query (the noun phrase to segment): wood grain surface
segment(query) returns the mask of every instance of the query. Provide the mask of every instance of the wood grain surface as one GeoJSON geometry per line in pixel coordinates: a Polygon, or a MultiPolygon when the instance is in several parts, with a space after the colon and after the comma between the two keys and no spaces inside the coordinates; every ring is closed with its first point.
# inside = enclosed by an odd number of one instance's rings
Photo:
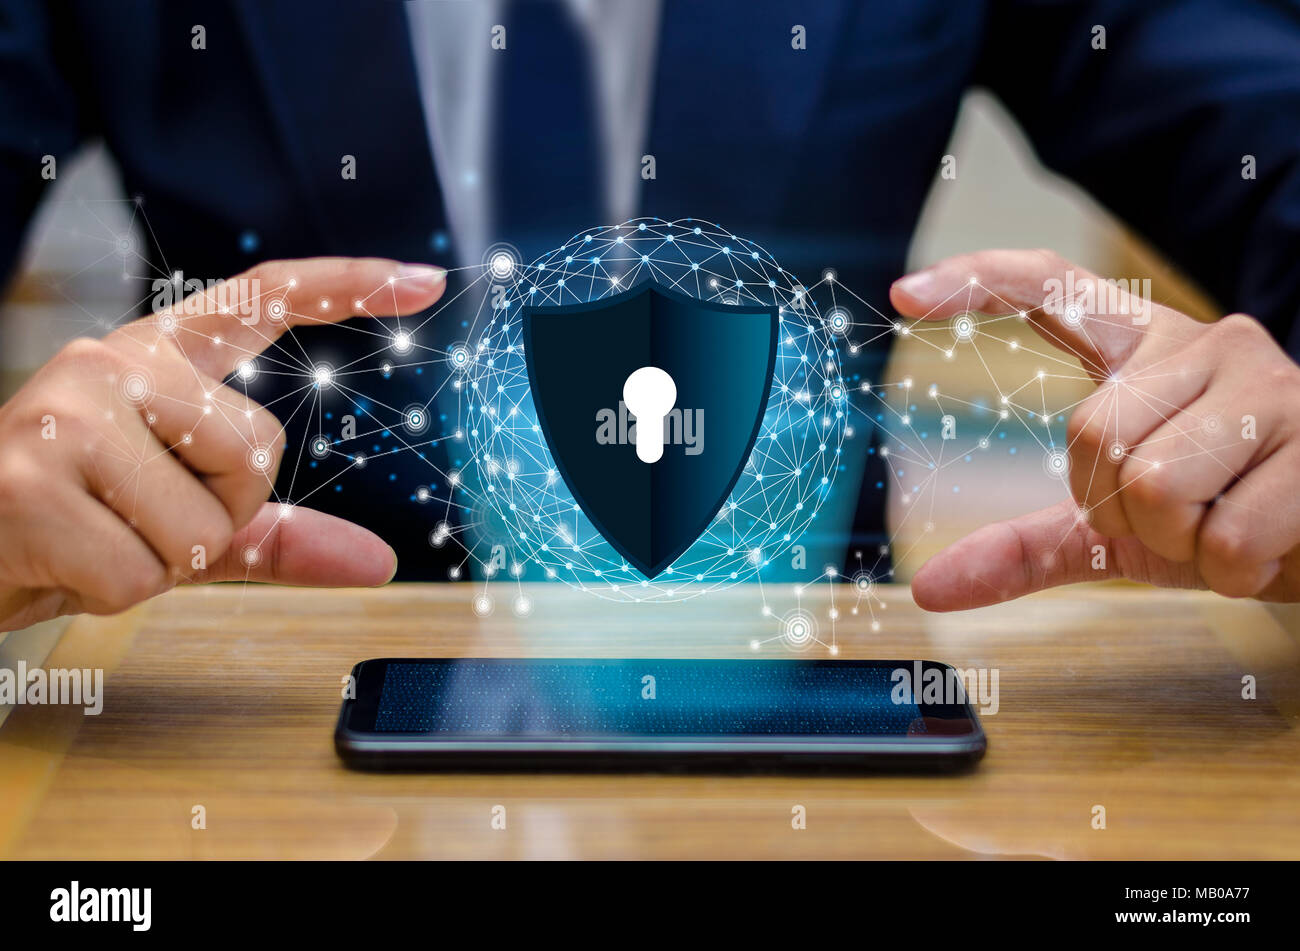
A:
{"type": "MultiPolygon", "coordinates": [[[[181,589],[116,618],[74,620],[44,662],[51,667],[103,667],[106,678],[104,713],[94,718],[70,707],[15,707],[0,729],[0,858],[950,858],[954,857],[1151,858],[1300,858],[1300,645],[1290,624],[1255,603],[1121,587],[1078,587],[968,614],[929,616],[913,606],[905,588],[881,587],[880,631],[844,611],[836,630],[840,657],[922,657],[999,670],[999,710],[984,718],[990,752],[974,771],[952,776],[368,774],[344,769],[331,746],[342,681],[356,660],[378,656],[562,656],[753,657],[750,640],[773,625],[758,615],[755,589],[744,586],[707,599],[668,606],[615,605],[559,587],[534,590],[535,611],[525,620],[511,614],[507,588],[488,618],[469,610],[476,588],[463,585],[394,585],[375,591],[318,591],[233,586],[181,589]],[[1244,675],[1256,677],[1258,699],[1242,699],[1244,675]],[[795,804],[806,807],[807,829],[790,827],[795,804]],[[491,811],[506,806],[506,830],[492,829],[491,811]],[[205,807],[206,829],[191,828],[195,805],[205,807]],[[1092,828],[1095,805],[1106,807],[1106,829],[1092,828]]],[[[790,656],[778,641],[761,647],[757,656],[790,656]]],[[[804,595],[804,606],[823,616],[830,606],[804,595]]]]}

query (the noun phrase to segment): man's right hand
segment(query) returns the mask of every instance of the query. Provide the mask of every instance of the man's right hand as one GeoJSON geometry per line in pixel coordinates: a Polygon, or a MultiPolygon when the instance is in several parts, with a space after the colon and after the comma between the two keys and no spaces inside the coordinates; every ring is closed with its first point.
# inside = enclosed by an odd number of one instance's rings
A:
{"type": "Polygon", "coordinates": [[[183,582],[246,580],[318,586],[379,585],[392,579],[396,556],[385,542],[364,528],[316,511],[267,504],[283,450],[283,427],[271,413],[220,382],[242,362],[265,350],[288,326],[341,321],[362,311],[384,316],[416,313],[437,301],[446,285],[444,270],[377,259],[321,258],[261,264],[226,286],[259,288],[259,319],[241,319],[228,294],[201,291],[177,306],[125,325],[100,340],[76,339],[37,372],[0,410],[0,631],[16,629],[63,613],[115,613],[183,582]],[[267,303],[281,301],[269,316],[267,303]]]}

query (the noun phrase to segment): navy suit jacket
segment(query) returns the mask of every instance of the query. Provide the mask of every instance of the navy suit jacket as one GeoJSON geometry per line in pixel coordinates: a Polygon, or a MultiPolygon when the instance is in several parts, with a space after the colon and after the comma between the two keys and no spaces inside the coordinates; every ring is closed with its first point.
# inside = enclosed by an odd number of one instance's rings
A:
{"type": "MultiPolygon", "coordinates": [[[[1293,0],[908,0],[829,0],[797,5],[777,0],[664,0],[647,150],[656,156],[658,178],[641,183],[641,214],[703,217],[760,242],[797,275],[835,266],[846,284],[879,306],[897,275],[965,90],[978,83],[993,90],[1020,120],[1045,163],[1077,181],[1165,252],[1229,308],[1257,315],[1294,354],[1300,351],[1295,318],[1300,311],[1300,4],[1293,0]],[[791,25],[807,27],[807,50],[791,49],[791,25]],[[1107,49],[1091,48],[1093,25],[1107,27],[1107,49]],[[1246,154],[1255,156],[1257,178],[1240,175],[1246,154]]],[[[227,277],[262,259],[330,254],[387,256],[410,261],[452,261],[439,183],[430,152],[402,4],[327,0],[0,0],[0,266],[10,270],[45,183],[40,173],[43,155],[67,156],[89,139],[103,138],[121,167],[126,190],[144,200],[154,253],[191,278],[227,277]],[[340,159],[356,156],[357,180],[342,180],[340,159]],[[206,50],[190,48],[193,25],[206,26],[206,50]]],[[[425,525],[400,506],[372,504],[399,475],[376,464],[338,499],[311,500],[376,527],[405,556],[401,577],[435,576],[425,525]]],[[[864,439],[840,475],[850,499],[838,529],[852,518],[857,545],[880,539],[883,479],[864,439]]],[[[556,206],[527,234],[503,235],[530,257],[562,242],[583,223],[556,206]]],[[[872,379],[883,365],[884,351],[864,351],[845,373],[872,379]]],[[[346,345],[319,330],[320,347],[346,345]]],[[[565,149],[559,138],[533,147],[565,149]]]]}

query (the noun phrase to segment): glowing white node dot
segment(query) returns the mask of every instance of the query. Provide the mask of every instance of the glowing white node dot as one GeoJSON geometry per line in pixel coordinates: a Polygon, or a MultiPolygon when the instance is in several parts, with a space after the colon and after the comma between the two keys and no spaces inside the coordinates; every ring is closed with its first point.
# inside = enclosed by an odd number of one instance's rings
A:
{"type": "Polygon", "coordinates": [[[127,370],[119,380],[119,390],[122,396],[127,402],[137,405],[143,405],[151,399],[153,394],[153,383],[148,371],[142,368],[127,370]]]}
{"type": "Polygon", "coordinates": [[[420,434],[428,428],[430,420],[431,411],[421,404],[414,404],[406,408],[403,415],[403,424],[408,431],[414,434],[420,434]]]}
{"type": "Polygon", "coordinates": [[[508,278],[513,272],[515,268],[515,262],[513,256],[505,251],[497,251],[489,260],[489,269],[493,277],[500,279],[508,278]]]}
{"type": "Polygon", "coordinates": [[[952,323],[952,331],[954,338],[960,341],[970,341],[975,335],[977,323],[972,314],[964,313],[955,317],[952,323]]]}
{"type": "Polygon", "coordinates": [[[254,446],[249,449],[247,456],[247,461],[250,468],[257,472],[266,473],[273,467],[275,459],[274,454],[270,447],[262,446],[254,446]]]}
{"type": "Polygon", "coordinates": [[[1064,449],[1056,448],[1048,451],[1044,458],[1043,466],[1046,473],[1051,477],[1060,478],[1068,475],[1070,466],[1068,453],[1064,449]]]}
{"type": "Polygon", "coordinates": [[[802,611],[797,610],[786,616],[782,625],[782,637],[787,647],[792,650],[805,650],[816,638],[816,624],[812,616],[802,611]]]}

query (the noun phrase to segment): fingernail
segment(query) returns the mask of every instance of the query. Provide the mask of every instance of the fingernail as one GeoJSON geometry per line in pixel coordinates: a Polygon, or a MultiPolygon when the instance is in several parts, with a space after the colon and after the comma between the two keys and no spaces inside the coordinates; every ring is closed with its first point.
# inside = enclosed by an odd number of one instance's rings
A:
{"type": "Polygon", "coordinates": [[[402,264],[398,270],[398,277],[407,286],[422,290],[432,290],[442,284],[446,276],[446,270],[437,266],[412,264],[402,264]]]}
{"type": "Polygon", "coordinates": [[[898,280],[895,285],[899,290],[916,299],[925,299],[930,295],[935,285],[934,277],[930,271],[921,271],[906,276],[898,280]]]}
{"type": "Polygon", "coordinates": [[[396,551],[390,545],[389,549],[392,561],[392,568],[384,584],[391,582],[397,573],[398,563],[398,557],[396,551]]]}

